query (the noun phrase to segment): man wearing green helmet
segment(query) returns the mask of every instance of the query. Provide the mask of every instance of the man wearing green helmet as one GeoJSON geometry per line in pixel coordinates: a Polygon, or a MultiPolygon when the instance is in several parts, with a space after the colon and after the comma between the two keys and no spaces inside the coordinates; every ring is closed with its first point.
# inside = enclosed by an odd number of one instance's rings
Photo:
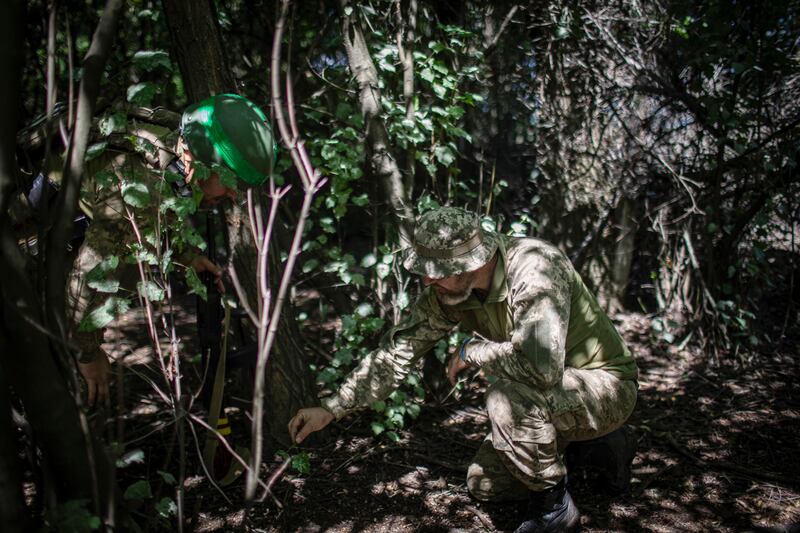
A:
{"type": "Polygon", "coordinates": [[[153,230],[151,221],[170,216],[177,218],[185,238],[170,236],[176,264],[196,273],[208,272],[212,274],[219,289],[224,290],[221,279],[222,269],[200,253],[203,241],[184,220],[199,207],[208,208],[226,200],[237,200],[237,184],[256,188],[268,179],[274,162],[275,146],[265,114],[248,99],[234,94],[222,94],[213,96],[186,109],[182,116],[177,141],[174,132],[141,127],[126,132],[147,148],[140,150],[141,156],[107,154],[87,165],[88,182],[84,188],[90,200],[85,206],[93,219],[69,275],[68,300],[72,325],[71,340],[79,350],[79,368],[87,384],[89,405],[108,402],[110,367],[107,356],[100,347],[103,340],[102,322],[87,327],[99,307],[110,287],[117,291],[119,287],[136,291],[139,272],[123,260],[142,253],[141,246],[134,237],[133,221],[145,236],[164,231],[160,223],[153,230]]]}
{"type": "Polygon", "coordinates": [[[462,209],[445,207],[422,214],[415,228],[414,243],[403,265],[421,277],[425,288],[411,309],[411,315],[386,334],[378,349],[369,354],[345,380],[337,393],[322,400],[322,407],[301,409],[289,423],[290,436],[297,442],[353,410],[386,398],[425,353],[457,327],[472,335],[451,358],[446,371],[452,384],[463,368],[479,368],[496,379],[486,392],[486,404],[491,428],[468,470],[467,485],[472,496],[484,501],[529,500],[528,516],[517,532],[571,531],[578,526],[579,514],[566,488],[565,448],[571,442],[586,441],[605,476],[605,489],[626,490],[636,443],[622,426],[634,408],[637,394],[637,367],[628,348],[564,254],[552,245],[536,238],[511,238],[483,230],[477,216],[462,209]]]}

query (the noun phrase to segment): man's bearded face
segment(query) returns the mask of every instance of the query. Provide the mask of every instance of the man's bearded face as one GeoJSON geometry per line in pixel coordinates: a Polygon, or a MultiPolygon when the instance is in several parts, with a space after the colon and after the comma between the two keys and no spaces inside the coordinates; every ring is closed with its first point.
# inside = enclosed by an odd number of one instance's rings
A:
{"type": "Polygon", "coordinates": [[[439,302],[444,305],[451,306],[459,304],[467,300],[475,286],[476,281],[476,277],[473,272],[466,272],[458,275],[435,279],[426,276],[421,279],[425,286],[432,286],[439,302]]]}

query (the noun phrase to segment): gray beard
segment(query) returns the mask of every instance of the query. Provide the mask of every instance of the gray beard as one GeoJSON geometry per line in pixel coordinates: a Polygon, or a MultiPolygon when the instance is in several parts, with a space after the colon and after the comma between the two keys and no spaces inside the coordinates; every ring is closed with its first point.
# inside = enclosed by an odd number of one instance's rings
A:
{"type": "Polygon", "coordinates": [[[470,296],[472,291],[470,287],[464,293],[456,294],[442,294],[436,293],[436,297],[442,305],[451,306],[457,305],[466,301],[470,296]]]}

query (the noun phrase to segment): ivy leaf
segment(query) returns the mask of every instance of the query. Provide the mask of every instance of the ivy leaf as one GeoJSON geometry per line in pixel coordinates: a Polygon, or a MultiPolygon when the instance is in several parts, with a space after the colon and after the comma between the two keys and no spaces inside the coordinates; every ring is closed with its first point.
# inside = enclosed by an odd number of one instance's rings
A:
{"type": "Polygon", "coordinates": [[[86,278],[89,281],[95,281],[103,279],[110,273],[116,270],[119,264],[119,257],[115,255],[110,255],[101,261],[87,273],[86,278]]]}
{"type": "Polygon", "coordinates": [[[125,453],[124,455],[117,459],[116,464],[116,468],[124,468],[132,464],[143,464],[145,456],[144,451],[138,448],[125,453]]]}
{"type": "Polygon", "coordinates": [[[433,83],[432,85],[434,93],[440,98],[443,99],[445,98],[447,90],[444,86],[438,83],[433,83]]]}
{"type": "Polygon", "coordinates": [[[301,453],[293,456],[291,461],[292,467],[302,474],[309,475],[311,470],[310,467],[310,461],[309,457],[307,453],[301,453]]]}
{"type": "Polygon", "coordinates": [[[152,99],[159,90],[159,88],[156,84],[149,82],[141,82],[129,86],[127,90],[127,100],[133,104],[143,106],[150,106],[152,99]]]}
{"type": "Polygon", "coordinates": [[[443,166],[447,167],[451,165],[455,160],[455,154],[449,147],[445,146],[436,146],[434,149],[434,154],[436,158],[443,166]]]}
{"type": "Polygon", "coordinates": [[[121,112],[117,112],[101,119],[98,125],[99,130],[102,136],[107,136],[113,133],[123,132],[126,130],[127,120],[127,116],[121,112]]]}
{"type": "Polygon", "coordinates": [[[432,83],[434,79],[434,75],[432,70],[427,67],[422,69],[420,73],[420,77],[424,80],[430,83],[432,83]]]}
{"type": "Polygon", "coordinates": [[[152,491],[149,482],[146,480],[140,480],[129,486],[125,491],[123,496],[125,500],[131,500],[140,501],[152,497],[152,491]]]}
{"type": "Polygon", "coordinates": [[[172,71],[172,65],[169,56],[165,51],[159,50],[142,50],[135,53],[132,59],[134,65],[146,71],[151,71],[160,67],[172,71]]]}
{"type": "Polygon", "coordinates": [[[377,274],[380,279],[385,279],[389,274],[391,269],[390,266],[384,263],[381,263],[376,266],[376,272],[377,274]]]}
{"type": "Polygon", "coordinates": [[[177,482],[175,478],[171,473],[165,471],[157,470],[158,474],[161,476],[165,483],[172,485],[175,485],[177,482]]]}
{"type": "Polygon", "coordinates": [[[194,170],[192,177],[193,180],[204,181],[210,177],[211,171],[209,167],[201,162],[197,160],[193,160],[191,164],[191,169],[194,170]]]}
{"type": "Polygon", "coordinates": [[[186,271],[186,280],[188,285],[190,289],[190,293],[194,293],[198,295],[203,301],[207,301],[207,288],[203,282],[201,281],[196,272],[193,268],[187,268],[186,271]]]}
{"type": "Polygon", "coordinates": [[[149,280],[145,282],[137,282],[137,288],[138,292],[142,297],[154,302],[162,301],[164,299],[165,291],[154,282],[149,280]]]}
{"type": "Polygon", "coordinates": [[[212,167],[212,171],[216,173],[219,177],[220,181],[225,187],[236,190],[238,187],[236,174],[232,171],[225,165],[213,164],[212,167]]]}
{"type": "Polygon", "coordinates": [[[99,142],[101,143],[96,143],[89,146],[86,152],[85,160],[90,161],[101,155],[105,150],[107,146],[107,142],[99,142]]]}
{"type": "Polygon", "coordinates": [[[136,208],[142,208],[146,206],[150,203],[150,194],[146,185],[141,182],[127,182],[122,185],[121,191],[124,202],[136,208]]]}
{"type": "Polygon", "coordinates": [[[163,518],[168,518],[177,514],[177,505],[170,497],[164,497],[155,505],[155,509],[159,516],[163,518]]]}
{"type": "Polygon", "coordinates": [[[310,272],[319,266],[319,261],[316,259],[312,258],[305,262],[302,267],[302,272],[304,273],[308,273],[310,272]]]}
{"type": "Polygon", "coordinates": [[[101,280],[89,281],[87,285],[98,292],[103,293],[113,294],[119,291],[120,284],[119,280],[111,279],[101,280]]]}
{"type": "Polygon", "coordinates": [[[374,422],[371,424],[371,428],[375,436],[379,435],[384,432],[386,428],[385,427],[382,423],[374,422]]]}
{"type": "Polygon", "coordinates": [[[114,296],[111,296],[100,306],[91,311],[88,315],[85,316],[79,325],[79,331],[86,332],[94,331],[103,327],[112,321],[119,315],[127,311],[130,307],[130,303],[127,299],[114,296]]]}

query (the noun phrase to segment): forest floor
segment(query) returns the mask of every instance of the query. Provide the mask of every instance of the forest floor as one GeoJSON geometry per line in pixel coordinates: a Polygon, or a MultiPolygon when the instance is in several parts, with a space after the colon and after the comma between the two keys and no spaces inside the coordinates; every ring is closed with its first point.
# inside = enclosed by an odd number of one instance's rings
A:
{"type": "MultiPolygon", "coordinates": [[[[800,388],[796,345],[787,342],[773,350],[715,364],[697,348],[678,349],[652,342],[648,318],[634,313],[613,317],[640,365],[640,384],[638,404],[628,423],[639,433],[630,494],[612,498],[598,493],[588,479],[572,476],[569,488],[581,512],[583,532],[617,531],[629,532],[800,531],[800,388]]],[[[274,485],[274,498],[256,506],[244,519],[242,479],[224,489],[228,502],[200,475],[193,443],[190,447],[186,497],[186,528],[200,532],[242,530],[273,532],[313,532],[512,531],[524,517],[524,504],[484,504],[471,499],[465,487],[466,468],[489,428],[482,402],[485,381],[478,379],[457,398],[451,396],[444,404],[427,403],[420,416],[401,431],[398,443],[372,436],[370,414],[353,415],[334,425],[325,444],[309,450],[311,474],[288,473],[274,485]]],[[[132,401],[128,435],[145,434],[166,418],[134,396],[136,387],[126,386],[129,406],[132,401]]],[[[126,366],[137,367],[137,351],[127,337],[141,335],[134,318],[112,332],[112,345],[126,354],[126,366]]],[[[148,451],[151,477],[174,438],[173,431],[161,432],[162,437],[144,437],[140,444],[148,451]]],[[[120,473],[121,486],[144,474],[138,464],[120,473]]],[[[182,326],[192,325],[191,313],[175,314],[182,326]]],[[[278,458],[267,465],[271,472],[279,465],[278,458]]]]}

